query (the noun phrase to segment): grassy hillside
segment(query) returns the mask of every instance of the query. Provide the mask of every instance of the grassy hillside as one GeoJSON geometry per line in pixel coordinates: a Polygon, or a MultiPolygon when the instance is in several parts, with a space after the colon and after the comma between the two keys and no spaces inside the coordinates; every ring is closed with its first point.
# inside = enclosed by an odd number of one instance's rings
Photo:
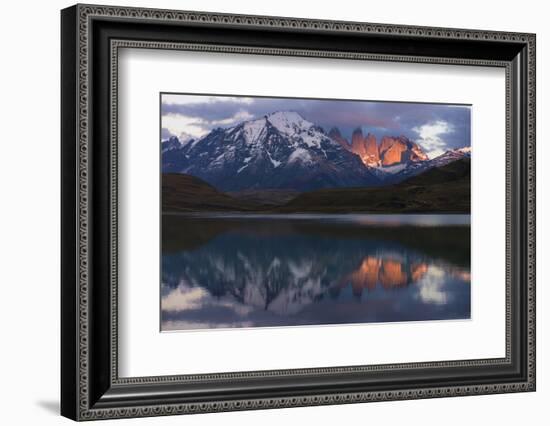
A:
{"type": "Polygon", "coordinates": [[[295,198],[300,192],[291,190],[275,189],[266,189],[264,190],[248,190],[229,192],[227,194],[234,198],[254,204],[266,206],[279,206],[285,204],[295,198]]]}
{"type": "Polygon", "coordinates": [[[411,178],[399,184],[384,187],[362,188],[328,189],[302,193],[286,204],[276,210],[284,213],[296,212],[314,212],[337,213],[362,212],[383,213],[470,213],[470,159],[462,159],[442,167],[431,169],[420,175],[411,178]]]}
{"type": "Polygon", "coordinates": [[[182,174],[162,174],[162,212],[169,212],[217,211],[252,211],[257,210],[258,206],[247,201],[234,198],[218,190],[204,181],[193,176],[182,174]]]}

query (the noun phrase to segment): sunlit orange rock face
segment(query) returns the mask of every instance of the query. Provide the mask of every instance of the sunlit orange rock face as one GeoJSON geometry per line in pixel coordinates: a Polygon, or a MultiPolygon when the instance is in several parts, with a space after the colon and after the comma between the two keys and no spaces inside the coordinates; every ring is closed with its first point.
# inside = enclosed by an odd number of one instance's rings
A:
{"type": "Polygon", "coordinates": [[[357,128],[353,133],[351,147],[348,149],[359,156],[365,165],[376,167],[380,165],[380,160],[376,137],[370,133],[364,136],[361,128],[357,128]]]}
{"type": "Polygon", "coordinates": [[[361,157],[365,155],[366,151],[362,131],[360,128],[354,130],[352,134],[351,145],[351,150],[355,153],[361,157]]]}
{"type": "Polygon", "coordinates": [[[385,259],[378,258],[374,256],[367,256],[363,260],[360,266],[354,271],[342,279],[339,286],[341,288],[351,284],[354,296],[360,296],[364,290],[373,290],[378,283],[386,289],[405,286],[422,278],[428,270],[428,265],[424,263],[418,263],[409,265],[396,259],[389,258],[385,259]]]}
{"type": "Polygon", "coordinates": [[[388,137],[386,136],[382,138],[380,146],[380,153],[381,161],[383,166],[390,166],[402,162],[402,156],[403,152],[407,151],[407,147],[406,143],[398,138],[388,137]]]}
{"type": "Polygon", "coordinates": [[[387,166],[412,162],[427,161],[428,157],[418,145],[404,136],[394,137],[383,136],[379,149],[379,153],[382,165],[387,166]]]}
{"type": "Polygon", "coordinates": [[[375,136],[369,133],[366,136],[364,140],[365,142],[365,149],[366,153],[364,159],[363,157],[363,162],[368,165],[380,165],[380,161],[379,152],[375,136]]]}
{"type": "Polygon", "coordinates": [[[378,146],[375,135],[368,133],[365,137],[360,127],[353,131],[350,144],[342,135],[337,127],[330,130],[329,136],[343,147],[353,153],[359,156],[364,164],[371,167],[390,166],[394,165],[428,160],[428,157],[418,145],[404,136],[395,137],[391,136],[383,136],[378,146]]]}

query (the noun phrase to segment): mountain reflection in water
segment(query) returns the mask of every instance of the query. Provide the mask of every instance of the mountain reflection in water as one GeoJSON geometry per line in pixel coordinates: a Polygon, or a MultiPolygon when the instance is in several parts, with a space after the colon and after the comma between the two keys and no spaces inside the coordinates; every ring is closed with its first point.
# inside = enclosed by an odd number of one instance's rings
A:
{"type": "Polygon", "coordinates": [[[422,226],[407,222],[399,227],[397,214],[388,226],[387,221],[377,224],[365,215],[353,220],[331,217],[245,217],[239,216],[202,218],[189,216],[165,215],[163,219],[163,239],[161,301],[161,329],[165,331],[213,328],[284,326],[457,319],[470,319],[470,229],[468,216],[434,215],[433,226],[429,226],[429,215],[422,215],[422,226]]]}

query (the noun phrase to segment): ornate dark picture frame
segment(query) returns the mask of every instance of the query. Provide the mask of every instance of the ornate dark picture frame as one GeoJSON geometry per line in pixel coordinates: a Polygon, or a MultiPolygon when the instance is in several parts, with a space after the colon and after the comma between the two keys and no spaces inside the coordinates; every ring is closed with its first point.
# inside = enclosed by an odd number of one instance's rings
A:
{"type": "Polygon", "coordinates": [[[83,5],[76,5],[61,12],[62,84],[62,272],[61,303],[62,337],[61,414],[75,420],[85,420],[330,404],[513,392],[535,391],[535,34],[531,34],[345,22],[83,5]],[[375,60],[500,67],[506,70],[507,151],[506,186],[506,353],[505,358],[422,363],[351,366],[200,375],[118,378],[117,275],[117,51],[122,47],[290,55],[357,60],[375,60]]]}

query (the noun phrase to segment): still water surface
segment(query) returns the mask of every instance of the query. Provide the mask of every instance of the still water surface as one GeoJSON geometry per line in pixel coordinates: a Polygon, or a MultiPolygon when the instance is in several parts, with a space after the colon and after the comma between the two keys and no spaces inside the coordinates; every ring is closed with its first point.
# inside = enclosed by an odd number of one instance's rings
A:
{"type": "Polygon", "coordinates": [[[161,327],[162,331],[213,328],[257,327],[462,319],[470,319],[470,215],[252,215],[214,214],[209,216],[177,215],[163,215],[162,231],[161,327]]]}

